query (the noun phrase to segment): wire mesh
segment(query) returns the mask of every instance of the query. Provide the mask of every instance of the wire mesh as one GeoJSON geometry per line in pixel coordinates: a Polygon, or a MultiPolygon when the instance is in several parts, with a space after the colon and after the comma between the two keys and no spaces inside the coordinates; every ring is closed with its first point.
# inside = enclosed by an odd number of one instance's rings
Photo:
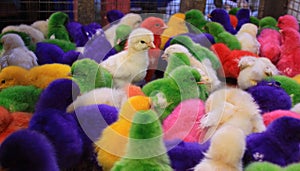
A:
{"type": "Polygon", "coordinates": [[[70,20],[74,20],[77,14],[77,10],[73,8],[76,7],[75,1],[71,0],[1,0],[0,3],[0,25],[1,29],[7,25],[25,24],[29,24],[37,20],[44,20],[48,18],[53,12],[60,11],[67,13],[69,16],[70,20]]]}
{"type": "Polygon", "coordinates": [[[298,19],[298,22],[300,22],[300,0],[291,0],[288,5],[288,11],[287,13],[294,16],[298,19]]]}

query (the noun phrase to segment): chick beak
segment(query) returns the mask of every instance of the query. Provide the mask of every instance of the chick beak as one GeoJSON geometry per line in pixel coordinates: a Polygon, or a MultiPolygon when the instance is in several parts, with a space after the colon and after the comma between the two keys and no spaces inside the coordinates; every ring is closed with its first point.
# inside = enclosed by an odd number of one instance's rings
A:
{"type": "Polygon", "coordinates": [[[167,29],[168,27],[165,23],[162,28],[163,29],[167,29]]]}
{"type": "Polygon", "coordinates": [[[166,55],[168,54],[164,54],[160,57],[164,60],[167,61],[168,56],[166,55]]]}
{"type": "Polygon", "coordinates": [[[148,44],[147,42],[147,46],[151,48],[156,48],[156,47],[153,42],[149,42],[148,44]]]}
{"type": "Polygon", "coordinates": [[[71,72],[67,74],[69,75],[66,76],[72,77],[72,73],[71,72]]]}
{"type": "Polygon", "coordinates": [[[197,82],[197,84],[201,85],[205,84],[205,81],[201,81],[197,82]]]}
{"type": "Polygon", "coordinates": [[[209,14],[207,14],[208,19],[209,18],[211,18],[213,17],[209,14]]]}

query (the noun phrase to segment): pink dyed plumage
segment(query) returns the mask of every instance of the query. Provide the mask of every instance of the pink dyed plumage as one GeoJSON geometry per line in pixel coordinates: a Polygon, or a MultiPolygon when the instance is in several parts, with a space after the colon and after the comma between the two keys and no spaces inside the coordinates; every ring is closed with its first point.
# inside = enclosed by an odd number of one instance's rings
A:
{"type": "Polygon", "coordinates": [[[200,134],[199,124],[201,119],[205,112],[204,111],[204,103],[199,99],[190,99],[182,102],[177,106],[169,116],[165,119],[163,123],[164,137],[165,140],[169,140],[180,139],[186,142],[198,142],[200,134]]]}
{"type": "Polygon", "coordinates": [[[284,15],[278,18],[278,22],[277,26],[281,29],[290,28],[296,29],[294,30],[299,31],[299,25],[297,20],[296,17],[295,17],[292,15],[287,14],[285,15],[284,15]]]}
{"type": "Polygon", "coordinates": [[[278,61],[280,57],[281,49],[280,51],[281,41],[281,37],[280,33],[276,30],[268,28],[266,28],[262,30],[257,39],[261,46],[260,45],[260,49],[259,56],[262,56],[267,58],[270,59],[273,64],[276,64],[278,61]]]}
{"type": "Polygon", "coordinates": [[[300,119],[300,115],[297,113],[292,111],[286,110],[276,110],[271,112],[265,113],[262,115],[263,119],[263,121],[266,127],[275,120],[281,117],[288,116],[288,117],[292,117],[300,119]]]}

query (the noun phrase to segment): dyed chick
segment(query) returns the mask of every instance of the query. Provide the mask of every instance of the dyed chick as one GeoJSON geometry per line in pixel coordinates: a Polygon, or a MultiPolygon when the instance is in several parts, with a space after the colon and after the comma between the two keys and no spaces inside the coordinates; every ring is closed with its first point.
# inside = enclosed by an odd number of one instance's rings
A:
{"type": "Polygon", "coordinates": [[[121,88],[125,85],[129,83],[137,83],[145,78],[147,69],[149,64],[148,53],[148,48],[155,48],[154,42],[154,37],[152,32],[147,29],[143,28],[139,28],[132,31],[129,37],[128,42],[128,49],[110,57],[106,60],[99,64],[106,69],[112,74],[113,80],[113,86],[117,88],[121,88]]]}
{"type": "Polygon", "coordinates": [[[260,44],[257,39],[257,37],[256,39],[258,29],[257,26],[251,23],[247,23],[243,25],[237,33],[236,36],[239,41],[241,45],[241,50],[249,51],[255,54],[259,54],[260,44]]]}
{"type": "Polygon", "coordinates": [[[204,26],[205,26],[207,22],[202,12],[203,11],[201,11],[197,9],[191,9],[185,13],[185,21],[188,23],[186,23],[189,29],[189,32],[195,33],[199,33],[204,32],[204,26]]]}
{"type": "Polygon", "coordinates": [[[298,21],[296,17],[292,15],[287,14],[282,16],[281,15],[278,19],[278,21],[277,25],[279,29],[291,28],[297,31],[299,31],[299,25],[298,21]]]}
{"type": "Polygon", "coordinates": [[[0,65],[1,63],[0,70],[2,67],[2,69],[8,66],[13,65],[22,67],[26,69],[29,69],[33,67],[38,65],[36,55],[26,47],[22,39],[19,35],[15,34],[5,34],[1,39],[1,43],[3,43],[4,51],[0,59],[0,65]]]}
{"type": "Polygon", "coordinates": [[[121,108],[118,120],[103,130],[102,134],[99,138],[95,143],[95,150],[97,154],[97,159],[98,163],[102,168],[105,171],[111,170],[116,162],[120,160],[124,156],[126,152],[126,148],[128,141],[129,131],[131,127],[133,118],[137,111],[144,110],[149,110],[151,106],[149,98],[144,96],[135,96],[127,100],[121,108]]]}
{"type": "Polygon", "coordinates": [[[50,15],[48,22],[48,30],[47,39],[57,39],[66,41],[70,42],[70,38],[67,30],[65,26],[69,19],[68,15],[66,13],[62,12],[58,11],[60,12],[56,12],[50,15]]]}
{"type": "Polygon", "coordinates": [[[162,130],[160,121],[156,113],[150,109],[146,111],[139,111],[135,114],[133,118],[133,122],[129,132],[129,141],[127,147],[125,156],[120,160],[115,163],[111,171],[130,171],[134,170],[139,171],[149,170],[164,171],[171,171],[173,170],[170,165],[170,161],[167,152],[162,136],[162,130]]]}
{"type": "Polygon", "coordinates": [[[209,15],[209,19],[213,22],[217,22],[221,24],[227,32],[231,33],[231,34],[235,35],[237,32],[231,24],[230,22],[230,18],[229,14],[226,10],[221,8],[216,8],[218,9],[214,9],[209,15]]]}

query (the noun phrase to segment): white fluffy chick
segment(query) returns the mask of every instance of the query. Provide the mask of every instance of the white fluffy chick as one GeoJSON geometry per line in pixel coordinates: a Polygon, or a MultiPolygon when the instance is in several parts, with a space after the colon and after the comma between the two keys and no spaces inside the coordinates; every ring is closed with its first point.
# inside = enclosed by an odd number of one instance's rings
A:
{"type": "Polygon", "coordinates": [[[219,129],[212,137],[210,146],[208,150],[205,154],[205,158],[197,165],[195,166],[194,171],[242,171],[242,159],[246,148],[245,135],[242,130],[231,125],[226,125],[219,129]]]}
{"type": "Polygon", "coordinates": [[[73,112],[77,108],[82,106],[86,106],[96,104],[105,104],[116,107],[116,108],[120,109],[120,108],[127,99],[128,99],[125,89],[118,89],[108,88],[104,87],[106,88],[99,88],[92,90],[77,97],[76,100],[67,107],[67,112],[73,112]]]}
{"type": "Polygon", "coordinates": [[[241,28],[236,35],[236,36],[239,41],[241,45],[241,49],[244,50],[249,51],[253,53],[258,54],[259,52],[260,44],[257,40],[256,35],[257,35],[258,27],[255,25],[251,23],[245,23],[247,24],[243,24],[241,28]]]}
{"type": "Polygon", "coordinates": [[[276,67],[268,58],[262,57],[257,58],[257,57],[246,56],[241,58],[238,64],[239,68],[240,68],[240,72],[238,76],[237,81],[239,88],[244,89],[246,89],[252,86],[254,86],[260,81],[269,76],[278,75],[279,73],[278,69],[276,67]]]}
{"type": "Polygon", "coordinates": [[[259,106],[255,102],[252,96],[248,93],[238,88],[222,88],[211,93],[205,103],[205,111],[206,113],[200,122],[200,126],[203,130],[207,130],[202,141],[206,141],[212,135],[220,128],[225,125],[232,125],[242,130],[246,136],[251,133],[256,132],[261,132],[266,129],[261,115],[260,116],[259,106]]]}
{"type": "Polygon", "coordinates": [[[120,52],[110,57],[104,61],[99,64],[106,69],[112,74],[113,80],[113,87],[117,88],[125,87],[124,86],[129,83],[135,83],[143,80],[146,75],[146,72],[149,64],[148,53],[148,48],[155,48],[154,42],[154,36],[152,32],[147,29],[143,28],[138,28],[133,30],[129,36],[128,41],[128,49],[120,52]]]}
{"type": "Polygon", "coordinates": [[[44,36],[42,32],[38,30],[31,26],[23,24],[22,24],[18,26],[8,26],[2,29],[2,33],[9,31],[14,31],[23,32],[27,34],[31,37],[32,41],[34,44],[40,42],[44,40],[44,36]]]}
{"type": "Polygon", "coordinates": [[[212,68],[211,61],[210,63],[209,59],[204,59],[202,63],[198,60],[191,54],[187,48],[179,44],[173,44],[166,48],[162,56],[161,56],[163,60],[168,61],[169,56],[174,53],[182,53],[186,54],[189,58],[191,66],[197,69],[199,72],[202,78],[202,82],[207,85],[208,91],[211,92],[221,87],[221,81],[218,79],[216,71],[212,68]]]}
{"type": "Polygon", "coordinates": [[[120,19],[119,23],[111,25],[111,26],[104,31],[105,35],[107,39],[114,48],[114,43],[116,32],[117,27],[122,24],[130,26],[133,29],[135,29],[139,27],[142,21],[142,17],[138,14],[133,13],[129,13],[120,19]]]}
{"type": "Polygon", "coordinates": [[[296,106],[295,104],[291,110],[292,111],[300,114],[300,103],[297,103],[296,106]]]}
{"type": "Polygon", "coordinates": [[[47,38],[48,30],[48,20],[38,20],[31,24],[32,27],[42,32],[45,38],[46,36],[47,38]]]}
{"type": "Polygon", "coordinates": [[[28,69],[38,65],[36,55],[26,47],[22,39],[19,35],[15,34],[5,34],[0,40],[3,45],[4,52],[1,57],[0,60],[1,69],[3,69],[3,68],[11,65],[23,67],[23,68],[28,69]]]}

